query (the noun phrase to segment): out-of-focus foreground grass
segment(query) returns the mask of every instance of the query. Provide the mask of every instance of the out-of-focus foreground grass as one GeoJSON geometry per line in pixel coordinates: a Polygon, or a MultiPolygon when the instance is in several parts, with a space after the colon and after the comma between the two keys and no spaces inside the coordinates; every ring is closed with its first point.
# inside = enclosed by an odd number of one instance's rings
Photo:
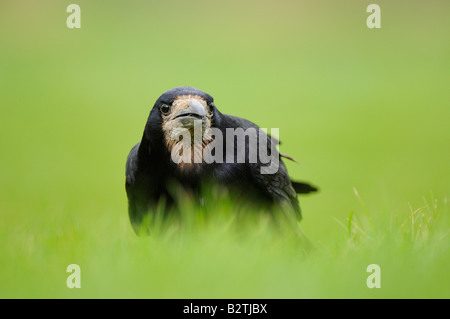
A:
{"type": "Polygon", "coordinates": [[[448,205],[450,172],[448,165],[450,159],[449,24],[447,13],[450,5],[442,1],[377,1],[382,10],[382,29],[372,31],[365,26],[367,4],[350,1],[305,2],[233,1],[164,1],[110,1],[106,4],[81,0],[82,29],[70,31],[65,25],[67,4],[62,1],[1,1],[0,12],[0,291],[0,298],[105,297],[195,298],[199,297],[296,298],[336,297],[377,298],[450,297],[450,253],[448,205]],[[238,218],[224,197],[202,209],[186,205],[182,220],[155,227],[152,237],[136,238],[129,224],[124,184],[124,169],[127,153],[140,138],[150,109],[161,92],[179,85],[195,86],[213,95],[220,111],[249,119],[265,128],[280,128],[281,151],[294,157],[302,164],[286,163],[293,179],[311,181],[322,189],[319,194],[300,198],[304,218],[300,226],[315,248],[305,254],[302,245],[289,226],[272,226],[267,216],[238,218]],[[73,263],[81,265],[82,289],[66,288],[66,266],[73,263]],[[381,265],[381,289],[369,289],[366,285],[368,264],[381,265]]]}

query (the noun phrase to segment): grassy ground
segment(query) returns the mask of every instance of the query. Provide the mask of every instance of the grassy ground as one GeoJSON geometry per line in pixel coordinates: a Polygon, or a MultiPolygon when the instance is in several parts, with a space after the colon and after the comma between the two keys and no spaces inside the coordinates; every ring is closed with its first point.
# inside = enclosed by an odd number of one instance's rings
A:
{"type": "Polygon", "coordinates": [[[60,1],[19,2],[3,0],[0,6],[0,251],[0,298],[96,297],[201,298],[393,298],[450,298],[449,206],[450,156],[449,32],[448,5],[441,1],[380,1],[383,28],[370,31],[365,25],[366,5],[349,1],[309,2],[229,1],[222,3],[207,1],[129,2],[109,0],[108,5],[81,0],[82,29],[66,29],[66,4],[60,1]],[[226,198],[219,198],[205,208],[187,206],[181,219],[155,226],[151,237],[137,238],[128,223],[124,178],[125,159],[129,150],[139,140],[151,106],[163,91],[179,85],[193,85],[213,95],[220,111],[250,119],[263,127],[280,128],[281,150],[297,159],[302,164],[286,163],[292,178],[310,181],[320,187],[320,193],[300,198],[304,219],[299,225],[314,247],[307,252],[289,223],[273,224],[268,217],[232,210],[226,198]],[[81,266],[82,289],[66,288],[66,266],[74,263],[81,266]],[[377,263],[381,268],[381,289],[368,289],[366,266],[377,263]]]}

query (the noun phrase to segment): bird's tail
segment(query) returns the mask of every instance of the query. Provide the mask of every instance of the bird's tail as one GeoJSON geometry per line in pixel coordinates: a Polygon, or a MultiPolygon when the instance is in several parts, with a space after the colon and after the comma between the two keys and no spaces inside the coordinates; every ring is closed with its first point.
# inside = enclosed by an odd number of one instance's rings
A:
{"type": "Polygon", "coordinates": [[[318,188],[307,183],[299,182],[292,181],[292,185],[297,194],[306,194],[318,191],[318,188]]]}

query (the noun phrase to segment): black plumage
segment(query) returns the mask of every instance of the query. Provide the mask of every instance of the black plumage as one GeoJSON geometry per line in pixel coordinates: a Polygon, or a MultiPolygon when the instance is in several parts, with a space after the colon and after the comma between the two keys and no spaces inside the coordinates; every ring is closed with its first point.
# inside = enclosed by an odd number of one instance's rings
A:
{"type": "MultiPolygon", "coordinates": [[[[249,161],[252,146],[250,137],[245,139],[244,151],[235,136],[233,140],[233,148],[229,147],[231,139],[227,140],[228,129],[255,129],[258,141],[266,136],[257,125],[245,119],[221,113],[214,104],[213,98],[203,91],[190,87],[179,87],[167,91],[159,97],[149,115],[141,141],[133,147],[128,156],[126,167],[126,188],[128,199],[130,221],[137,232],[145,216],[152,213],[162,198],[166,203],[168,208],[177,204],[170,185],[176,185],[200,200],[202,187],[206,182],[227,189],[236,203],[250,203],[270,209],[280,206],[296,213],[301,219],[301,213],[296,193],[309,193],[318,189],[306,183],[292,182],[280,157],[290,158],[273,149],[272,140],[268,137],[266,143],[267,153],[279,159],[278,170],[272,174],[261,174],[261,168],[267,165],[261,162],[259,158],[256,162],[249,161]],[[223,145],[216,144],[216,149],[211,153],[215,156],[216,162],[207,163],[203,157],[200,163],[180,163],[173,160],[173,152],[179,140],[172,140],[169,135],[182,128],[193,132],[194,119],[202,125],[202,140],[198,150],[202,151],[219,141],[216,136],[219,131],[223,136],[223,145]],[[244,162],[240,163],[237,157],[237,151],[244,152],[244,162]],[[208,135],[208,129],[215,129],[216,135],[208,135]]],[[[192,142],[192,155],[195,151],[194,140],[192,142]]]]}

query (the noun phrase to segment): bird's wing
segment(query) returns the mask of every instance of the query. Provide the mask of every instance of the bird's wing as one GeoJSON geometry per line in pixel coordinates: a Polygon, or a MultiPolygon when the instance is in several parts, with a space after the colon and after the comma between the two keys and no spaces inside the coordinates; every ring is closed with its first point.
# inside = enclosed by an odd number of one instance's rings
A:
{"type": "Polygon", "coordinates": [[[142,179],[143,175],[139,171],[138,158],[138,154],[140,143],[137,143],[131,150],[128,156],[126,164],[126,189],[128,200],[128,209],[130,221],[134,230],[138,235],[141,231],[140,226],[146,211],[145,208],[145,199],[142,197],[144,193],[142,179]]]}
{"type": "Polygon", "coordinates": [[[138,150],[140,145],[140,141],[132,148],[127,158],[126,165],[126,184],[127,188],[133,185],[135,181],[135,178],[138,167],[138,162],[137,157],[138,159],[138,150]]]}
{"type": "Polygon", "coordinates": [[[252,170],[252,174],[255,182],[259,188],[263,189],[273,200],[283,205],[286,205],[295,212],[299,219],[301,219],[301,212],[296,192],[293,187],[285,167],[280,158],[279,168],[277,172],[273,174],[261,174],[259,168],[256,170],[252,170]]]}
{"type": "MultiPolygon", "coordinates": [[[[285,166],[281,159],[279,152],[275,149],[276,153],[272,156],[277,156],[279,161],[278,170],[272,174],[261,174],[261,168],[267,165],[260,162],[253,164],[249,164],[251,176],[256,187],[263,191],[265,193],[274,201],[284,206],[286,205],[295,212],[299,219],[301,218],[301,212],[297,197],[296,191],[293,187],[285,166]]],[[[264,137],[267,142],[267,154],[271,154],[272,150],[272,143],[279,144],[279,142],[276,138],[268,137],[268,135],[262,131],[259,131],[259,127],[254,123],[245,119],[229,115],[225,115],[224,118],[227,125],[231,127],[239,127],[244,129],[253,128],[258,129],[258,138],[264,137]]]]}
{"type": "MultiPolygon", "coordinates": [[[[275,155],[278,159],[278,169],[272,174],[262,174],[261,168],[266,165],[259,162],[257,166],[253,166],[252,174],[257,185],[265,191],[274,200],[284,206],[286,205],[295,212],[298,218],[301,219],[301,212],[295,189],[293,187],[285,166],[278,151],[274,148],[272,146],[273,141],[269,138],[267,138],[267,146],[268,150],[266,154],[270,154],[273,159],[275,155]],[[272,150],[276,154],[271,154],[272,150]]],[[[261,135],[266,133],[260,132],[261,135]]],[[[264,137],[263,135],[258,138],[264,137]]]]}

